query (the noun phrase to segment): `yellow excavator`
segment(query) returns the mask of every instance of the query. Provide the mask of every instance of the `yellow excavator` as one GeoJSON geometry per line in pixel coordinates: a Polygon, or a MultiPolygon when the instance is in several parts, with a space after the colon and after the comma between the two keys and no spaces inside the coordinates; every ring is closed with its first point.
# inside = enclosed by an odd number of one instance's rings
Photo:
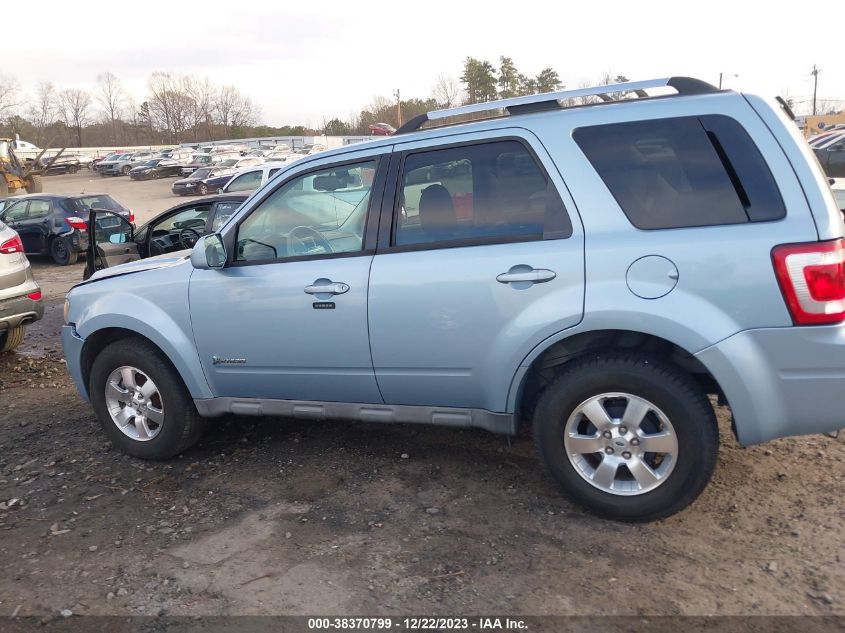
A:
{"type": "Polygon", "coordinates": [[[64,148],[57,153],[47,164],[42,166],[41,158],[46,150],[42,150],[34,161],[26,165],[22,164],[16,156],[12,147],[15,139],[0,138],[0,199],[18,193],[24,190],[28,193],[39,193],[43,192],[42,176],[62,153],[64,148]]]}

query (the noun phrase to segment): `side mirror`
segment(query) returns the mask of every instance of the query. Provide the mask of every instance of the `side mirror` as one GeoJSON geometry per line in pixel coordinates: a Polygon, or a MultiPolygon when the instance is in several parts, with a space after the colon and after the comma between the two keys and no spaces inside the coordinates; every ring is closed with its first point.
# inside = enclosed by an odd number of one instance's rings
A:
{"type": "Polygon", "coordinates": [[[205,236],[198,240],[191,252],[190,260],[194,268],[203,270],[212,269],[221,269],[225,266],[226,260],[226,255],[225,248],[220,234],[211,234],[205,236]]]}

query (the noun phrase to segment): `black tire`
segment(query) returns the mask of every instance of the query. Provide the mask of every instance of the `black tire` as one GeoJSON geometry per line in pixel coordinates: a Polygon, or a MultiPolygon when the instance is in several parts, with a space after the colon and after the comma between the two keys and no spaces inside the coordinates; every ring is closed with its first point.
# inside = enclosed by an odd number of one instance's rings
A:
{"type": "Polygon", "coordinates": [[[208,194],[208,187],[205,183],[201,183],[198,188],[198,193],[203,196],[208,194]]]}
{"type": "Polygon", "coordinates": [[[74,250],[67,238],[57,237],[50,242],[50,254],[56,264],[63,266],[75,264],[78,258],[78,252],[74,250]]]}
{"type": "Polygon", "coordinates": [[[128,165],[127,165],[123,167],[121,171],[124,176],[128,175],[131,169],[132,168],[128,165]]]}
{"type": "Polygon", "coordinates": [[[174,457],[194,445],[200,438],[204,429],[205,421],[198,413],[188,392],[177,371],[157,348],[144,339],[132,337],[116,341],[102,350],[95,359],[91,371],[89,384],[92,407],[106,434],[115,446],[131,456],[153,460],[166,460],[174,457]],[[133,439],[124,434],[112,420],[106,403],[105,390],[109,375],[116,369],[126,365],[137,368],[152,379],[161,395],[164,413],[164,418],[159,431],[151,440],[143,441],[133,439]]]}
{"type": "Polygon", "coordinates": [[[42,193],[43,191],[43,184],[41,175],[33,174],[29,176],[30,185],[26,187],[27,193],[31,194],[42,193]]]}
{"type": "Polygon", "coordinates": [[[570,498],[599,516],[633,522],[657,520],[679,512],[697,498],[710,480],[717,460],[719,439],[714,411],[706,395],[692,377],[675,366],[656,357],[641,353],[609,351],[593,353],[567,364],[559,375],[540,395],[533,417],[533,434],[538,453],[553,478],[570,498]],[[607,392],[623,392],[646,399],[660,409],[670,421],[676,434],[678,455],[674,468],[660,485],[648,492],[627,496],[599,489],[587,481],[575,468],[567,455],[563,440],[566,422],[579,405],[591,397],[607,392]]]}
{"type": "Polygon", "coordinates": [[[20,325],[0,333],[0,353],[11,351],[17,348],[23,340],[25,332],[25,326],[20,325]]]}

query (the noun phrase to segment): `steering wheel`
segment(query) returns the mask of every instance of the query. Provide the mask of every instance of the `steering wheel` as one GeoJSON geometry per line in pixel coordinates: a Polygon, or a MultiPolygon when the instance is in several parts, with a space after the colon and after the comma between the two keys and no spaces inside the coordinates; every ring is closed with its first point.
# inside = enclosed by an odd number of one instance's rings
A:
{"type": "MultiPolygon", "coordinates": [[[[295,254],[304,254],[314,248],[318,247],[322,248],[324,253],[332,253],[333,251],[330,244],[323,235],[311,227],[303,226],[297,226],[288,233],[288,238],[293,240],[301,246],[302,251],[295,254]]],[[[295,251],[299,249],[292,249],[295,251]]]]}
{"type": "Polygon", "coordinates": [[[181,246],[185,249],[192,249],[201,236],[198,231],[188,227],[181,229],[178,235],[178,239],[181,246]],[[196,236],[192,238],[189,234],[196,236]]]}

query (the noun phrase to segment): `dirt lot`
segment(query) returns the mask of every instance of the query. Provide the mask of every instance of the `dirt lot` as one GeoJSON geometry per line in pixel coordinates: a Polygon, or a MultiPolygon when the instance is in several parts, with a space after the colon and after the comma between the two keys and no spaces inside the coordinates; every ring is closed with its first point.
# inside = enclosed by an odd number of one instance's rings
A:
{"type": "MultiPolygon", "coordinates": [[[[60,269],[36,258],[34,265],[48,302],[45,319],[32,327],[23,350],[0,361],[0,615],[56,616],[65,608],[76,614],[476,614],[722,614],[845,615],[845,548],[843,544],[845,441],[816,436],[782,440],[749,449],[739,449],[729,433],[727,410],[718,411],[724,438],[715,479],[699,500],[680,516],[648,525],[624,525],[596,519],[562,499],[540,468],[527,435],[512,442],[483,432],[420,427],[225,418],[214,422],[200,445],[171,463],[146,463],[115,452],[104,439],[88,405],[78,397],[64,368],[58,336],[63,293],[82,273],[81,265],[60,269]]],[[[92,189],[111,192],[137,210],[167,207],[173,198],[160,194],[170,182],[138,183],[95,180],[92,189]],[[140,187],[149,188],[151,203],[122,192],[140,187]]],[[[76,189],[83,176],[48,178],[47,187],[76,189]]]]}

